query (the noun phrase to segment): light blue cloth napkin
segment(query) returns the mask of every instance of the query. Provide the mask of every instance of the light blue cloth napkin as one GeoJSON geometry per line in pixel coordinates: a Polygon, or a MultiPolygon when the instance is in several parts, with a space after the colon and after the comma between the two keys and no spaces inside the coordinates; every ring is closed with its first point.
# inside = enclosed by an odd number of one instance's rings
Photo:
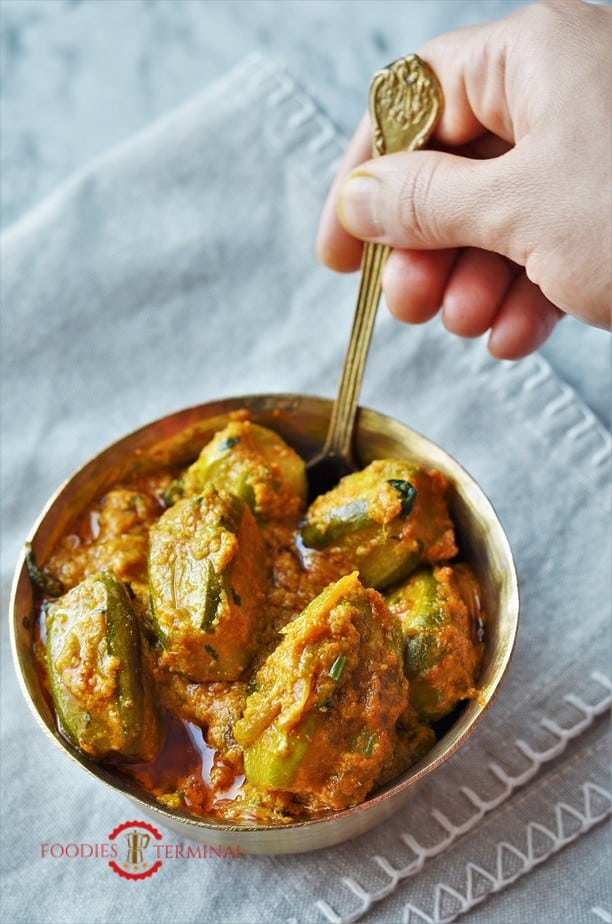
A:
{"type": "MultiPolygon", "coordinates": [[[[166,861],[154,877],[137,883],[120,880],[101,859],[42,856],[41,844],[102,843],[117,825],[133,818],[132,806],[91,779],[48,742],[30,716],[10,664],[7,619],[2,626],[3,913],[9,924],[116,922],[254,924],[258,922],[448,922],[465,913],[471,922],[602,921],[612,912],[601,822],[610,813],[604,712],[609,702],[610,435],[538,355],[509,365],[491,361],[482,342],[453,339],[436,321],[419,328],[402,327],[381,310],[363,387],[362,403],[392,415],[432,438],[463,463],[488,493],[508,532],[521,578],[522,614],[517,649],[502,693],[470,741],[393,820],[349,844],[306,856],[166,861]]],[[[5,601],[20,545],[44,502],[64,477],[107,443],[168,411],[229,395],[289,391],[334,395],[357,290],[355,278],[337,277],[317,265],[312,246],[320,209],[345,141],[288,75],[256,55],[185,107],[90,166],[6,233],[2,240],[3,374],[3,592],[5,601]]],[[[187,844],[165,831],[166,842],[187,844]]]]}

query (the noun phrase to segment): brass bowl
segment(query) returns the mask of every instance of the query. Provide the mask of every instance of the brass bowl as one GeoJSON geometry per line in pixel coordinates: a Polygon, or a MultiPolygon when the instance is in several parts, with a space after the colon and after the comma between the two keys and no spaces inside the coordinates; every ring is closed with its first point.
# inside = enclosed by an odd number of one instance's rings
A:
{"type": "MultiPolygon", "coordinates": [[[[242,853],[265,854],[297,853],[331,846],[363,833],[396,813],[413,796],[419,784],[461,747],[489,707],[498,690],[512,654],[518,623],[518,592],[515,568],[509,544],[492,506],[479,487],[460,465],[435,444],[393,419],[368,409],[359,409],[356,432],[356,454],[363,466],[378,457],[399,457],[442,470],[452,483],[450,505],[462,554],[474,566],[482,585],[487,622],[485,656],[479,680],[479,695],[463,707],[453,724],[423,759],[358,806],[309,820],[279,825],[230,825],[194,817],[162,806],[123,777],[87,759],[58,732],[54,716],[41,687],[33,653],[33,594],[25,563],[25,549],[15,572],[10,609],[14,663],[26,698],[41,727],[54,742],[91,775],[126,796],[143,813],[153,817],[158,823],[187,838],[214,845],[239,846],[242,853]]],[[[43,562],[75,516],[120,477],[148,468],[191,461],[216,430],[224,426],[231,411],[246,407],[255,421],[275,429],[307,460],[322,447],[333,403],[325,399],[295,395],[258,395],[223,400],[179,411],[146,426],[116,442],[77,471],[47,503],[29,537],[36,559],[43,562]]]]}

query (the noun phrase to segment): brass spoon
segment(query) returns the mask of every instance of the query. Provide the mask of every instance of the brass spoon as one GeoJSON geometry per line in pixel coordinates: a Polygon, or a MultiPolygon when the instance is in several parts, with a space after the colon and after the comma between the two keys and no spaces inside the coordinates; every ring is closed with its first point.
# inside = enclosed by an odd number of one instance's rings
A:
{"type": "MultiPolygon", "coordinates": [[[[364,246],[360,274],[360,283],[351,332],[343,367],[337,396],[333,406],[326,438],[321,452],[308,463],[309,494],[313,498],[334,486],[340,478],[358,468],[354,457],[353,440],[359,391],[381,293],[382,270],[390,249],[387,245],[367,242],[364,246]]],[[[369,106],[372,129],[372,156],[420,148],[427,142],[441,114],[443,102],[441,86],[431,68],[416,55],[409,55],[376,72],[370,83],[369,106]]]]}

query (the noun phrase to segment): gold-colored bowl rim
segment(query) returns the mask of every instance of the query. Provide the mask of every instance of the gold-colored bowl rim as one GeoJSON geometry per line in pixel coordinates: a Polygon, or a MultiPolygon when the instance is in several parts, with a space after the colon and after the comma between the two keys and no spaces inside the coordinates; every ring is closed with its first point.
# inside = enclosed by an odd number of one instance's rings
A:
{"type": "Polygon", "coordinates": [[[451,508],[466,557],[475,564],[484,587],[487,618],[487,644],[477,697],[467,703],[447,732],[419,762],[357,806],[308,819],[273,825],[230,825],[193,816],[164,807],[125,778],[114,775],[109,768],[90,761],[61,736],[41,687],[32,652],[32,628],[33,596],[25,562],[26,550],[30,544],[37,558],[44,559],[73,516],[121,476],[137,467],[190,461],[232,412],[246,408],[254,421],[273,427],[308,460],[322,445],[332,407],[330,400],[309,395],[265,394],[222,399],[180,410],[143,426],[106,447],[65,480],[44,507],[27,538],[15,570],[10,603],[11,641],[14,664],[22,690],[38,723],[57,746],[94,777],[122,793],[146,813],[176,833],[200,842],[240,847],[242,853],[294,853],[332,846],[368,830],[390,817],[412,796],[420,783],[456,753],[491,706],[510,663],[518,626],[519,602],[517,572],[508,540],[490,501],[469,474],[440,447],[393,418],[362,407],[358,412],[355,437],[356,457],[365,465],[374,458],[394,456],[418,460],[447,474],[452,485],[451,508]]]}

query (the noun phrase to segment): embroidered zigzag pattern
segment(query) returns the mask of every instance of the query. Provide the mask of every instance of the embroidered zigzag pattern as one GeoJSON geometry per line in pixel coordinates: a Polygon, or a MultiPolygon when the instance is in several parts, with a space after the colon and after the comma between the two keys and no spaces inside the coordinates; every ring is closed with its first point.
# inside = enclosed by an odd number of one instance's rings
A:
{"type": "MultiPolygon", "coordinates": [[[[405,866],[396,869],[384,856],[375,855],[371,859],[389,880],[380,889],[366,890],[354,877],[343,877],[342,882],[359,901],[358,907],[348,914],[339,914],[324,900],[316,901],[316,907],[331,924],[354,924],[378,902],[390,895],[403,880],[418,873],[428,860],[441,854],[460,837],[475,828],[481,820],[537,775],[543,765],[557,758],[566,748],[570,741],[582,734],[597,718],[608,710],[612,702],[612,682],[598,671],[590,677],[607,692],[595,703],[588,703],[573,693],[565,695],[564,700],[578,711],[579,717],[571,726],[563,727],[555,720],[544,717],[539,723],[557,739],[548,749],[536,750],[523,739],[516,739],[515,745],[528,761],[528,768],[514,777],[496,762],[488,763],[488,770],[500,785],[499,792],[489,800],[483,799],[469,787],[461,787],[461,791],[475,809],[472,815],[460,825],[456,825],[445,815],[434,807],[431,811],[432,817],[446,834],[435,844],[425,848],[410,832],[400,835],[401,840],[414,853],[414,858],[405,866]]],[[[506,887],[599,823],[611,813],[612,793],[590,781],[585,781],[581,787],[581,801],[577,808],[563,801],[555,804],[553,821],[550,828],[534,821],[526,826],[524,848],[520,849],[506,841],[498,842],[493,870],[468,862],[465,868],[465,890],[461,892],[442,882],[436,884],[431,914],[409,903],[404,906],[403,923],[448,924],[492,894],[506,887]]]]}

